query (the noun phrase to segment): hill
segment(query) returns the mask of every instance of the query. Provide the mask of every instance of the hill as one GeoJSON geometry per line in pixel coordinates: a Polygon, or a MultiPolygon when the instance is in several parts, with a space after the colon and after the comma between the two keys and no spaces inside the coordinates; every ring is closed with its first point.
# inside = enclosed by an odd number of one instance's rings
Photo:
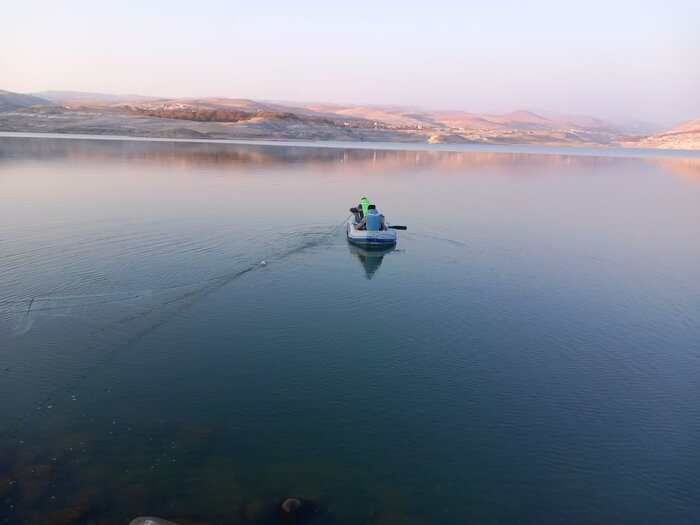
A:
{"type": "MultiPolygon", "coordinates": [[[[622,130],[623,126],[585,115],[568,115],[520,110],[499,114],[477,113],[455,110],[428,110],[412,107],[281,102],[215,97],[180,98],[175,99],[67,91],[45,91],[41,97],[0,91],[0,131],[14,131],[103,134],[157,137],[195,137],[219,139],[267,139],[407,142],[500,144],[590,146],[615,146],[663,148],[699,149],[700,121],[694,121],[656,135],[636,133],[622,130]]],[[[638,124],[632,120],[627,129],[638,124]]]]}
{"type": "Polygon", "coordinates": [[[638,141],[635,145],[636,147],[666,149],[675,149],[700,150],[700,119],[696,119],[685,123],[660,133],[646,137],[638,141]]]}
{"type": "Polygon", "coordinates": [[[9,110],[40,105],[51,105],[51,102],[45,99],[32,95],[22,94],[1,90],[0,91],[0,110],[9,110]]]}

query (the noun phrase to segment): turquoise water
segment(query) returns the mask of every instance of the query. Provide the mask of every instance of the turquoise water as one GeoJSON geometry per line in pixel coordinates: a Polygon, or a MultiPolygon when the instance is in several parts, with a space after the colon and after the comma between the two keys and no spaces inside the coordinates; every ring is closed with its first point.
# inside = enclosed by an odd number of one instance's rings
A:
{"type": "Polygon", "coordinates": [[[393,150],[2,137],[0,144],[0,517],[3,523],[126,523],[137,515],[158,515],[185,523],[278,523],[278,502],[291,495],[313,503],[314,511],[301,520],[320,524],[537,523],[696,523],[700,506],[700,159],[686,155],[627,158],[565,152],[393,150]],[[367,252],[347,245],[342,227],[349,207],[366,194],[394,224],[406,224],[393,251],[367,252]]]}

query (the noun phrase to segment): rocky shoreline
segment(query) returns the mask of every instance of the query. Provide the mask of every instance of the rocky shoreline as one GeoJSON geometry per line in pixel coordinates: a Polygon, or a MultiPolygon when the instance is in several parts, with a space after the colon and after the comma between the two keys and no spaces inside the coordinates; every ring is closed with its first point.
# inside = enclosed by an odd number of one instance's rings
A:
{"type": "MultiPolygon", "coordinates": [[[[261,478],[252,480],[228,457],[209,457],[212,429],[198,425],[188,425],[176,429],[161,441],[146,437],[143,450],[131,450],[130,457],[115,456],[115,452],[124,453],[121,447],[113,450],[103,436],[81,433],[67,435],[50,444],[33,446],[23,441],[0,441],[0,523],[8,525],[272,525],[318,523],[356,523],[358,508],[353,503],[359,495],[348,495],[348,501],[337,501],[349,479],[332,464],[285,463],[263,473],[261,478]]],[[[385,505],[367,501],[367,507],[363,510],[364,522],[377,525],[397,525],[401,523],[420,523],[400,509],[405,503],[387,501],[385,505]]],[[[349,485],[359,486],[357,479],[349,485]]]]}

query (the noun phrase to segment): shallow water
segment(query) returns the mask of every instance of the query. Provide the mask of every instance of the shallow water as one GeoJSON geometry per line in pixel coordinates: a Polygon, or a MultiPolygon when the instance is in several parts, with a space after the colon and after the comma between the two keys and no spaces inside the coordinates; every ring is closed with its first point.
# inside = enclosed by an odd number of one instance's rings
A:
{"type": "Polygon", "coordinates": [[[211,523],[276,523],[278,502],[291,495],[315,502],[313,523],[696,523],[700,506],[700,159],[685,155],[640,158],[503,151],[453,152],[0,137],[0,502],[0,519],[5,523],[54,521],[69,515],[80,523],[125,523],[140,514],[211,523]],[[367,194],[392,223],[409,225],[392,252],[366,252],[348,246],[342,227],[347,209],[367,194]]]}

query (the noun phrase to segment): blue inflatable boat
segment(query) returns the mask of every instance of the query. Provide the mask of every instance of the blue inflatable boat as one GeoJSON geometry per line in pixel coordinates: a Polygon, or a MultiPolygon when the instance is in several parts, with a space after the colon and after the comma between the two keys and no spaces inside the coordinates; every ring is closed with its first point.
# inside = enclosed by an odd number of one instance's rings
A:
{"type": "Polygon", "coordinates": [[[391,228],[386,228],[378,231],[358,230],[355,222],[352,217],[348,222],[346,231],[348,241],[353,244],[366,247],[384,247],[396,245],[397,236],[396,231],[391,228]]]}

